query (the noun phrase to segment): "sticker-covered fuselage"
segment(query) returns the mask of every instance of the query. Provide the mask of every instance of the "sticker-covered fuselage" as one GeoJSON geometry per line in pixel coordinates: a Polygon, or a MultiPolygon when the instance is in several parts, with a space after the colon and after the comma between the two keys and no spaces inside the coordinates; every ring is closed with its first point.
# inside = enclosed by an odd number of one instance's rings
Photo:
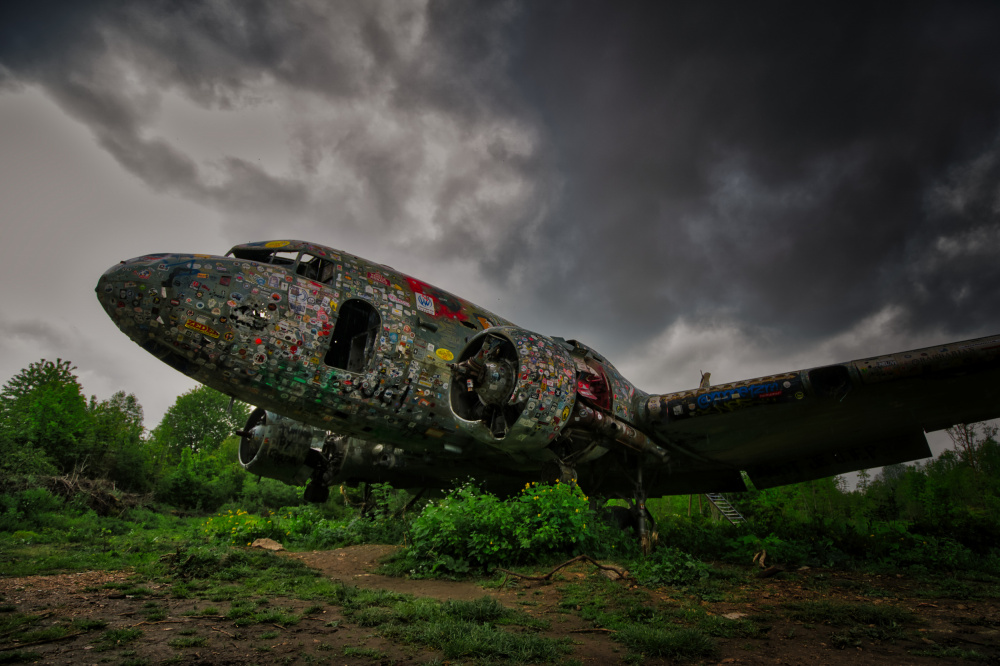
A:
{"type": "MultiPolygon", "coordinates": [[[[416,454],[477,449],[516,458],[519,463],[552,457],[541,452],[566,427],[576,402],[579,368],[587,365],[571,356],[572,345],[520,329],[493,313],[424,282],[344,252],[300,241],[274,241],[236,245],[225,257],[204,255],[148,255],[123,262],[105,273],[96,289],[103,306],[122,331],[150,352],[196,380],[249,403],[322,429],[371,441],[390,443],[416,454]],[[472,375],[468,370],[476,354],[485,359],[472,375]],[[484,344],[496,358],[486,358],[484,344]],[[501,406],[490,410],[490,400],[501,406]],[[455,372],[463,360],[467,367],[455,372]]],[[[604,391],[607,412],[627,416],[633,408],[634,389],[611,368],[610,374],[601,367],[593,390],[604,391]]]]}

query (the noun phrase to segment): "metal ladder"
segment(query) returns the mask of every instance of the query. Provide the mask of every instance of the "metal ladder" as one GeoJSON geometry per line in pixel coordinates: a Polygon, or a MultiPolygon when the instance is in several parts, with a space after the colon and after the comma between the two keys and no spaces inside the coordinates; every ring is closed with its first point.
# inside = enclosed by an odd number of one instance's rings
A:
{"type": "Polygon", "coordinates": [[[705,493],[708,500],[719,510],[720,514],[733,524],[741,524],[746,522],[745,519],[727,499],[725,496],[719,493],[705,493]]]}

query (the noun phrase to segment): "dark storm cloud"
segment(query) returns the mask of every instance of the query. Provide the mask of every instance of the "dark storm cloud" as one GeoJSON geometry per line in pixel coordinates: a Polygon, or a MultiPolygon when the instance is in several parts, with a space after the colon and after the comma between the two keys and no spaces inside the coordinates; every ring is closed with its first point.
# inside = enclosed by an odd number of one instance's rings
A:
{"type": "Polygon", "coordinates": [[[43,5],[0,20],[0,85],[37,84],[88,127],[119,163],[152,187],[211,205],[226,214],[240,237],[269,236],[270,220],[297,220],[331,236],[347,224],[430,260],[471,259],[483,276],[515,290],[521,311],[565,334],[628,348],[683,320],[693,328],[736,327],[744,338],[796,346],[841,334],[888,309],[897,314],[884,326],[961,334],[1000,329],[998,198],[1000,115],[1000,7],[989,3],[809,4],[526,2],[519,3],[222,2],[43,5]],[[268,94],[287,101],[294,170],[280,176],[239,157],[203,164],[151,130],[165,90],[176,91],[205,108],[239,109],[268,94]]]}
{"type": "Polygon", "coordinates": [[[636,4],[611,12],[604,3],[538,3],[524,21],[516,73],[542,118],[568,187],[541,244],[576,258],[557,272],[539,272],[549,298],[585,267],[600,267],[601,281],[590,279],[585,296],[566,303],[565,313],[598,311],[619,323],[656,330],[680,316],[694,318],[724,312],[745,325],[781,330],[791,338],[814,338],[842,331],[889,304],[902,305],[906,325],[964,331],[998,325],[1000,264],[987,258],[988,238],[996,239],[997,211],[975,202],[996,200],[995,180],[984,174],[965,211],[929,205],[929,199],[963,176],[953,170],[991,158],[1000,122],[1000,52],[994,39],[1000,20],[997,6],[984,3],[867,5],[843,3],[793,5],[662,3],[655,9],[636,4]],[[934,248],[951,237],[967,258],[975,244],[978,261],[966,262],[934,248]]]}

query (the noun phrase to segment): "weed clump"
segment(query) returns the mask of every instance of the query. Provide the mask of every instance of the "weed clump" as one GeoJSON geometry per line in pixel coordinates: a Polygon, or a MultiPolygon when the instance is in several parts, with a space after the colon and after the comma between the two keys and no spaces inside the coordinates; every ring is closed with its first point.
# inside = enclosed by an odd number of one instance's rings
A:
{"type": "Polygon", "coordinates": [[[641,624],[627,624],[617,631],[616,638],[634,651],[650,657],[663,657],[679,659],[694,659],[700,657],[713,657],[718,650],[713,641],[701,631],[689,628],[673,629],[662,629],[641,624]]]}

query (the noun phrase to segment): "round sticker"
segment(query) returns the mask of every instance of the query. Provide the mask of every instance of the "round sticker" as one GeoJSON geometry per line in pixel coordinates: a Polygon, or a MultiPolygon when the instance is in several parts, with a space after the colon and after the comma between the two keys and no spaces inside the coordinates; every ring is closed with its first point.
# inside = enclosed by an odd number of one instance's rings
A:
{"type": "Polygon", "coordinates": [[[436,350],[436,355],[443,360],[450,361],[454,358],[454,354],[449,350],[444,348],[440,348],[436,350]]]}

